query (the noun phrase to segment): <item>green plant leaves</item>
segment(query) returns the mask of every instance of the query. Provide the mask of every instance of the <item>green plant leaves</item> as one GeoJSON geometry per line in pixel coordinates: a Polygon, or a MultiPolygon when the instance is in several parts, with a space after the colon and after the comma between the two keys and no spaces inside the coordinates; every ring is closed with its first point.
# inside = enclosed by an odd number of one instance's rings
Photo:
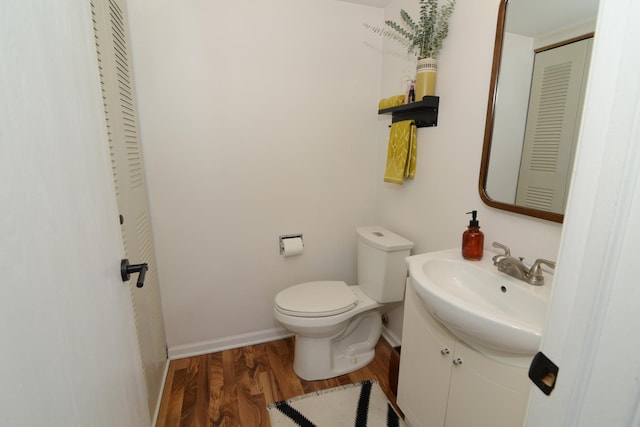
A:
{"type": "Polygon", "coordinates": [[[455,7],[455,0],[450,0],[438,9],[438,0],[419,0],[419,19],[417,23],[404,9],[400,10],[401,24],[390,20],[384,21],[388,28],[382,28],[365,24],[366,27],[375,33],[399,42],[408,48],[408,53],[417,55],[418,59],[429,58],[437,58],[442,47],[443,41],[448,35],[449,22],[455,7]]]}

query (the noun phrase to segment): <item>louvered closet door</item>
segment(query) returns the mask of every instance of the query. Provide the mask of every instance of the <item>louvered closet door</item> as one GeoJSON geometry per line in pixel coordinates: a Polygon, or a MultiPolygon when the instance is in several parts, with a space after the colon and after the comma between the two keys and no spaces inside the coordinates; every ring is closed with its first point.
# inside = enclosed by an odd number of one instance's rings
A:
{"type": "Polygon", "coordinates": [[[143,288],[135,288],[135,274],[129,284],[136,322],[136,328],[147,389],[150,414],[154,413],[161,386],[167,356],[165,335],[151,230],[144,171],[138,129],[134,85],[129,50],[127,21],[124,0],[92,0],[92,7],[98,57],[115,188],[121,219],[122,238],[126,256],[133,263],[147,262],[149,267],[143,288]]]}
{"type": "Polygon", "coordinates": [[[534,67],[522,158],[516,196],[516,204],[536,209],[560,213],[564,213],[564,206],[570,182],[571,170],[580,123],[584,94],[587,78],[592,39],[587,39],[536,54],[534,67]]]}

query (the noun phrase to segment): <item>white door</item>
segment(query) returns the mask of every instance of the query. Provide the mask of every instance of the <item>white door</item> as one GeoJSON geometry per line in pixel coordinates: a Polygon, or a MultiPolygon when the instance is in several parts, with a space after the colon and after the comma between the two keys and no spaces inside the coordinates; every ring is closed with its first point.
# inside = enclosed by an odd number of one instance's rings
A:
{"type": "Polygon", "coordinates": [[[93,35],[87,21],[91,13],[89,3],[72,0],[45,1],[3,0],[0,4],[0,166],[0,427],[68,427],[72,426],[139,427],[150,424],[128,287],[119,276],[119,263],[123,253],[117,218],[117,210],[105,141],[104,112],[100,101],[93,35]]]}
{"type": "Polygon", "coordinates": [[[542,210],[560,213],[565,211],[566,194],[568,190],[581,115],[584,95],[588,74],[592,43],[592,39],[586,39],[581,41],[568,44],[536,54],[532,78],[531,93],[527,118],[520,171],[517,187],[516,204],[542,210]]]}
{"type": "Polygon", "coordinates": [[[154,412],[160,393],[167,356],[167,351],[154,251],[137,117],[134,82],[130,59],[126,6],[123,0],[92,0],[94,30],[96,35],[96,44],[103,95],[113,176],[120,215],[122,238],[126,257],[132,264],[147,263],[149,268],[142,289],[135,286],[137,275],[132,275],[131,296],[134,309],[136,330],[140,347],[141,360],[144,370],[150,414],[154,412]]]}
{"type": "Polygon", "coordinates": [[[640,427],[640,288],[638,280],[638,242],[640,238],[640,91],[640,57],[637,52],[640,41],[640,1],[601,0],[592,61],[573,182],[568,203],[550,307],[541,349],[559,368],[555,388],[549,396],[536,389],[532,393],[526,423],[528,427],[568,426],[585,427],[640,427]]]}

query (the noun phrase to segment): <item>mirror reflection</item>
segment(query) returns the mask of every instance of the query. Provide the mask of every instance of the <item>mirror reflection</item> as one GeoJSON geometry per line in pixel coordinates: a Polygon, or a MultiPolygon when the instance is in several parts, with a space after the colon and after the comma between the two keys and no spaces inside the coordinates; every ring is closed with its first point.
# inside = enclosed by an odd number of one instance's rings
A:
{"type": "Polygon", "coordinates": [[[587,80],[598,4],[598,0],[504,0],[500,7],[486,125],[485,140],[480,176],[480,194],[485,203],[491,206],[555,221],[562,222],[581,117],[584,92],[587,80]]]}

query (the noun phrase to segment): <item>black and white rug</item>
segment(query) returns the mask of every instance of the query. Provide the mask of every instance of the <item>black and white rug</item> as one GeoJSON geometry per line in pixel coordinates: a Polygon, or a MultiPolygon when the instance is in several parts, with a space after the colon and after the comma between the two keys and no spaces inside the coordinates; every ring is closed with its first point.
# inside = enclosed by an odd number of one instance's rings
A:
{"type": "Polygon", "coordinates": [[[338,427],[342,426],[363,427],[402,427],[406,426],[387,399],[377,382],[370,380],[311,393],[267,405],[272,427],[289,427],[293,426],[310,427],[338,427]]]}

